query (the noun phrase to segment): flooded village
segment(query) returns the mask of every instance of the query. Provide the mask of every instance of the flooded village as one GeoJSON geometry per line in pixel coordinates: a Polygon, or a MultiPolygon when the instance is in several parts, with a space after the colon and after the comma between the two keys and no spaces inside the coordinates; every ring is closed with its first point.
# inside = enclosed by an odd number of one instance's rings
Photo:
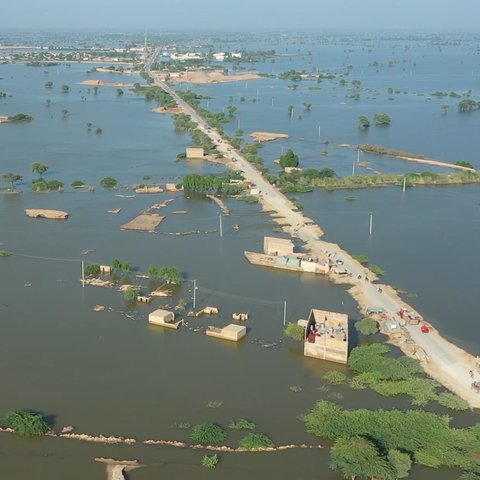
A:
{"type": "MultiPolygon", "coordinates": [[[[290,36],[280,39],[268,35],[179,39],[138,35],[121,41],[107,36],[101,41],[114,44],[97,53],[33,48],[38,39],[25,40],[25,48],[2,44],[0,74],[1,109],[2,174],[5,182],[0,199],[0,264],[5,280],[0,302],[4,329],[1,342],[5,394],[0,411],[6,475],[26,479],[33,467],[53,478],[141,478],[209,476],[213,467],[220,478],[261,478],[273,472],[278,478],[343,478],[342,468],[329,469],[340,441],[357,442],[346,433],[326,433],[329,418],[368,410],[372,414],[424,415],[441,440],[414,452],[412,445],[385,446],[376,453],[387,466],[383,478],[395,478],[400,469],[393,456],[409,456],[408,478],[441,479],[475,473],[480,380],[477,333],[470,281],[459,275],[463,296],[454,290],[457,280],[438,269],[456,231],[461,236],[466,258],[473,258],[478,224],[477,160],[468,141],[454,151],[402,136],[400,125],[433,117],[434,130],[463,128],[467,136],[476,126],[474,110],[466,117],[452,113],[456,96],[443,96],[451,111],[435,106],[435,91],[472,90],[457,100],[476,98],[478,67],[473,59],[448,86],[442,87],[443,60],[417,74],[413,64],[427,65],[439,56],[437,37],[389,38],[290,36]],[[407,162],[399,158],[344,146],[365,144],[370,143],[442,159],[441,165],[407,162]],[[21,436],[8,414],[45,419],[45,436],[33,443],[21,436]],[[358,116],[389,110],[393,126],[358,127],[358,116]],[[416,121],[402,116],[407,106],[422,112],[416,121]],[[34,120],[20,123],[10,120],[22,110],[34,120]],[[295,167],[285,165],[285,155],[300,157],[295,167]],[[432,73],[438,85],[418,86],[432,73]],[[388,182],[373,189],[359,183],[364,181],[388,182]],[[457,451],[434,457],[447,444],[457,451]],[[470,164],[456,173],[459,158],[470,164]],[[452,417],[440,427],[436,418],[452,417]]],[[[475,35],[462,43],[441,43],[455,65],[479,43],[475,35]]],[[[468,271],[460,258],[457,270],[468,271]]]]}

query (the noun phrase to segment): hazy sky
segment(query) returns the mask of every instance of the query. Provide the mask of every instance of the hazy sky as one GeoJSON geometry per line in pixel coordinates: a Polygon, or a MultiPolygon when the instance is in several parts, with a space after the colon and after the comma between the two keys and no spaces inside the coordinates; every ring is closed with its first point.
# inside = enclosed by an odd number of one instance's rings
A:
{"type": "Polygon", "coordinates": [[[244,29],[298,29],[304,27],[310,29],[371,29],[480,30],[480,0],[0,0],[0,30],[17,27],[54,29],[79,28],[123,29],[127,28],[175,31],[213,29],[217,30],[244,29]]]}

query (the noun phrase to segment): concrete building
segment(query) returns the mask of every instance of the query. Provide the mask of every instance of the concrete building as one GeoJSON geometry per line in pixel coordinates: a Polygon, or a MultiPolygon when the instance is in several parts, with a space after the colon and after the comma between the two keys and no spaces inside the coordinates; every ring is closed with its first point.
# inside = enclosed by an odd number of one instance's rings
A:
{"type": "Polygon", "coordinates": [[[264,252],[266,255],[283,256],[293,254],[294,245],[292,241],[288,239],[283,239],[272,237],[264,237],[264,252]]]}
{"type": "Polygon", "coordinates": [[[338,363],[346,364],[348,357],[348,316],[341,313],[312,309],[307,320],[300,320],[296,323],[305,327],[304,355],[310,357],[326,360],[338,363]]]}
{"type": "Polygon", "coordinates": [[[186,148],[186,158],[189,159],[194,159],[203,158],[204,156],[204,150],[203,148],[195,147],[190,147],[186,148]]]}
{"type": "Polygon", "coordinates": [[[161,309],[157,309],[149,314],[149,323],[152,324],[174,329],[178,329],[181,321],[175,323],[175,316],[174,312],[169,311],[161,309]]]}
{"type": "Polygon", "coordinates": [[[208,327],[206,331],[206,335],[231,341],[237,342],[246,335],[246,327],[234,324],[230,324],[222,328],[219,328],[211,326],[208,327]]]}

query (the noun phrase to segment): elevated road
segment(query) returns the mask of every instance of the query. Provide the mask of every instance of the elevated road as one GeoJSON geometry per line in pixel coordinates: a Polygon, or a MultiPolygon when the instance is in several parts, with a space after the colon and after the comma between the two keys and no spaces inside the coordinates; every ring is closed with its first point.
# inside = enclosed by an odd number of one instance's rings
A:
{"type": "MultiPolygon", "coordinates": [[[[281,222],[291,236],[301,239],[312,253],[319,255],[329,254],[333,257],[343,261],[343,266],[351,275],[347,282],[353,286],[350,293],[365,310],[366,306],[382,307],[394,318],[398,318],[396,314],[400,309],[415,310],[401,300],[392,289],[385,285],[374,284],[365,279],[373,275],[338,245],[321,240],[322,231],[319,226],[299,212],[285,195],[274,187],[230,144],[225,141],[187,102],[183,101],[172,87],[150,72],[150,67],[158,54],[157,50],[146,65],[145,71],[151,75],[155,85],[161,88],[172,96],[180,107],[198,124],[198,128],[208,135],[226,159],[226,163],[233,169],[242,172],[245,178],[260,190],[260,200],[264,209],[281,218],[281,222]]],[[[437,329],[431,328],[429,333],[422,333],[419,325],[406,325],[406,330],[411,339],[427,353],[429,362],[422,364],[426,372],[443,385],[464,399],[474,408],[480,408],[480,395],[471,389],[472,379],[469,372],[475,370],[475,380],[480,380],[475,358],[441,336],[437,329]]]]}

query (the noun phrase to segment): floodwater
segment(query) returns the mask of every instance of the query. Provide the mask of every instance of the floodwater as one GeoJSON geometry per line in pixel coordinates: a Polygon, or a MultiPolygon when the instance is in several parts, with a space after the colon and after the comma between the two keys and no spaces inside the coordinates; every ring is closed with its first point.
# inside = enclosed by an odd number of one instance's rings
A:
{"type": "MultiPolygon", "coordinates": [[[[128,186],[150,175],[152,182],[178,182],[186,172],[217,173],[221,166],[174,161],[190,142],[189,137],[175,131],[170,117],[149,112],[153,106],[127,92],[119,98],[115,88],[100,87],[98,94],[79,82],[89,77],[107,81],[136,82],[139,77],[111,74],[87,74],[88,65],[44,69],[15,65],[0,65],[0,90],[14,95],[0,101],[0,116],[26,112],[35,118],[30,124],[0,126],[1,171],[23,174],[22,194],[0,196],[0,241],[16,255],[0,259],[2,286],[0,295],[2,392],[0,410],[30,408],[51,416],[56,426],[73,425],[81,432],[188,441],[188,432],[177,427],[178,423],[212,421],[225,425],[240,417],[252,420],[278,444],[318,443],[296,418],[322,397],[352,408],[363,406],[409,407],[407,399],[383,399],[369,392],[355,392],[343,387],[324,388],[321,376],[331,368],[346,368],[304,358],[298,345],[282,336],[285,300],[287,322],[305,317],[312,306],[345,312],[354,320],[359,317],[356,305],[343,289],[322,278],[249,266],[243,256],[243,250],[261,250],[263,238],[277,225],[257,207],[227,199],[232,214],[222,217],[224,236],[219,237],[219,208],[212,202],[182,193],[125,197],[132,194],[128,186]],[[149,286],[134,276],[152,266],[178,266],[188,279],[172,298],[157,299],[150,305],[127,306],[117,290],[80,286],[81,260],[109,264],[114,257],[131,263],[136,269],[122,280],[149,286]],[[193,280],[197,281],[196,304],[219,306],[220,316],[189,320],[189,327],[174,331],[148,326],[147,312],[165,305],[173,307],[181,296],[192,306],[193,280]],[[204,336],[205,325],[226,325],[237,311],[249,311],[248,338],[238,344],[229,344],[204,336]],[[155,233],[120,231],[120,226],[148,207],[170,198],[175,200],[159,212],[167,216],[155,233]],[[67,186],[64,193],[30,193],[32,162],[49,164],[45,179],[60,179],[67,186]],[[24,216],[24,208],[55,208],[70,212],[68,221],[35,220],[24,216]],[[105,175],[119,179],[118,190],[105,190],[98,184],[105,175]],[[73,190],[69,185],[79,179],[97,187],[92,193],[73,190]],[[100,135],[86,128],[87,121],[104,130],[100,135]],[[94,313],[96,303],[110,307],[110,311],[94,313]],[[179,236],[168,233],[197,231],[201,234],[179,236]],[[210,401],[223,402],[219,408],[207,408],[210,401]],[[71,86],[68,94],[60,93],[63,83],[71,86]],[[106,212],[111,208],[122,208],[118,216],[106,212]],[[44,88],[47,81],[55,82],[52,91],[44,88]],[[302,392],[292,393],[290,386],[301,386],[302,392]]],[[[306,166],[332,167],[340,174],[348,174],[357,152],[328,145],[331,154],[322,156],[324,137],[335,143],[375,143],[448,161],[467,160],[479,166],[472,138],[477,113],[457,115],[453,100],[425,100],[435,90],[468,90],[478,84],[478,56],[464,56],[464,47],[446,47],[441,55],[433,45],[412,44],[413,53],[403,53],[412,69],[402,63],[377,69],[367,64],[376,60],[388,63],[393,46],[376,43],[370,55],[361,41],[350,47],[335,44],[297,45],[310,55],[283,56],[273,64],[255,64],[266,72],[317,67],[340,70],[347,64],[355,65],[349,77],[382,94],[363,93],[360,101],[349,100],[335,81],[325,80],[316,91],[306,89],[315,83],[301,82],[296,91],[286,88],[291,82],[267,78],[253,82],[194,88],[211,96],[210,109],[220,110],[231,102],[239,109],[225,130],[261,130],[291,133],[291,140],[267,143],[261,153],[271,167],[283,148],[294,148],[306,166]],[[358,132],[358,115],[387,110],[393,118],[390,128],[358,132]],[[303,102],[313,102],[312,111],[288,118],[287,105],[300,109],[303,102]],[[445,79],[446,58],[457,68],[462,58],[465,66],[445,79]],[[411,92],[388,100],[388,86],[411,92]],[[446,115],[440,112],[440,104],[449,101],[453,105],[446,115]]],[[[338,242],[352,253],[365,254],[386,270],[386,281],[416,295],[406,298],[445,334],[473,352],[479,349],[475,274],[478,270],[479,190],[477,185],[458,187],[417,187],[402,194],[399,188],[354,191],[357,201],[345,201],[346,190],[298,195],[307,213],[324,228],[327,240],[338,242]],[[374,212],[374,233],[368,237],[368,212],[374,212]]],[[[149,466],[131,473],[131,479],[206,477],[212,474],[198,465],[204,452],[147,446],[124,447],[93,445],[58,439],[27,441],[4,433],[1,443],[3,474],[23,480],[35,471],[54,480],[66,478],[104,479],[104,467],[92,461],[95,457],[136,458],[149,466]]],[[[322,450],[294,450],[277,454],[224,454],[215,475],[222,478],[262,478],[273,472],[277,478],[340,478],[328,469],[328,449],[322,450]]],[[[384,171],[423,171],[423,166],[391,160],[368,158],[372,169],[384,171]]],[[[411,478],[451,478],[452,471],[413,470],[411,478]]],[[[478,413],[455,415],[457,425],[478,422],[478,413]]],[[[241,436],[232,431],[226,443],[236,445],[241,436]]]]}

